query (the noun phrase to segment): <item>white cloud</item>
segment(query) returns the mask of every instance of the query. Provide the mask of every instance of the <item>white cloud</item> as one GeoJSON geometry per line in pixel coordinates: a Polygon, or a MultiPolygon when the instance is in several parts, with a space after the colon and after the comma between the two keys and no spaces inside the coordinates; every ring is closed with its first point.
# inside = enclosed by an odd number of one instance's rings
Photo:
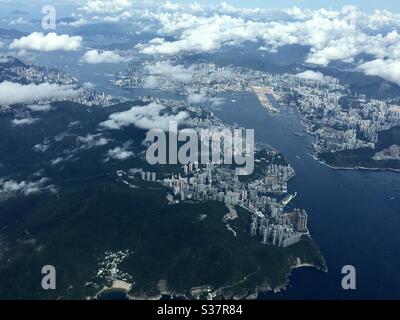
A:
{"type": "Polygon", "coordinates": [[[185,82],[190,82],[192,79],[193,72],[192,68],[186,68],[182,65],[173,65],[167,61],[159,61],[154,64],[149,64],[145,66],[145,70],[152,75],[163,75],[170,79],[174,81],[185,82]]]}
{"type": "Polygon", "coordinates": [[[168,131],[170,121],[175,121],[180,122],[186,120],[189,116],[187,112],[181,111],[176,114],[162,114],[162,112],[166,110],[164,106],[153,102],[148,105],[140,107],[133,107],[129,110],[112,114],[110,115],[108,120],[104,121],[100,125],[105,128],[110,129],[120,129],[132,125],[144,129],[160,129],[168,131]]]}
{"type": "Polygon", "coordinates": [[[16,25],[20,24],[25,25],[23,24],[27,25],[31,23],[30,22],[26,20],[22,17],[18,17],[17,19],[11,21],[10,24],[11,25],[16,25]]]}
{"type": "Polygon", "coordinates": [[[216,106],[220,105],[223,101],[223,99],[221,98],[210,97],[206,95],[199,93],[192,93],[188,95],[187,100],[189,104],[201,104],[210,103],[214,106],[216,106]]]}
{"type": "Polygon", "coordinates": [[[129,9],[133,6],[133,0],[87,0],[84,5],[79,9],[89,13],[116,13],[129,9]]]}
{"type": "Polygon", "coordinates": [[[51,110],[51,105],[49,104],[45,104],[43,105],[39,104],[35,104],[33,105],[29,105],[28,108],[35,112],[46,112],[50,110],[51,110]]]}
{"type": "Polygon", "coordinates": [[[387,60],[381,59],[375,59],[377,60],[370,61],[360,65],[357,69],[364,72],[365,74],[370,75],[378,76],[388,81],[395,83],[400,86],[400,60],[396,60],[388,59],[387,60]]]}
{"type": "Polygon", "coordinates": [[[5,81],[0,83],[0,105],[14,104],[19,103],[27,103],[37,101],[42,99],[61,98],[77,95],[78,91],[73,89],[73,87],[68,85],[61,85],[45,83],[39,84],[32,84],[24,85],[7,81],[5,81]]]}
{"type": "Polygon", "coordinates": [[[116,23],[121,21],[125,21],[133,17],[133,14],[128,11],[125,11],[117,15],[113,16],[107,16],[103,18],[103,21],[112,23],[116,23]]]}
{"type": "Polygon", "coordinates": [[[110,63],[121,63],[129,61],[129,59],[125,57],[123,57],[113,51],[106,51],[90,50],[86,52],[82,58],[82,62],[83,61],[89,64],[110,63]]]}
{"type": "Polygon", "coordinates": [[[33,146],[33,150],[36,152],[40,152],[42,153],[48,150],[50,146],[46,143],[42,143],[44,144],[37,144],[33,146]]]}
{"type": "Polygon", "coordinates": [[[181,6],[179,4],[173,3],[169,1],[167,1],[162,5],[159,7],[162,9],[164,9],[168,11],[176,11],[181,9],[181,6]]]}
{"type": "MultiPolygon", "coordinates": [[[[289,9],[277,10],[262,8],[242,8],[233,6],[223,2],[218,5],[208,5],[196,3],[185,4],[168,1],[161,3],[141,2],[130,0],[82,0],[80,10],[90,14],[90,17],[81,17],[75,22],[68,24],[77,26],[98,21],[116,22],[121,21],[128,21],[141,30],[157,31],[157,37],[136,47],[143,53],[153,55],[175,55],[200,52],[213,52],[225,46],[236,46],[248,41],[259,44],[262,49],[274,52],[281,46],[295,44],[311,47],[305,62],[325,66],[335,60],[354,63],[358,55],[363,54],[372,56],[374,60],[394,61],[400,60],[400,15],[384,10],[376,10],[369,14],[362,12],[353,6],[345,6],[340,10],[323,9],[313,10],[294,7],[289,9]]],[[[74,46],[55,45],[53,41],[42,41],[43,33],[34,33],[11,43],[14,49],[50,51],[50,48],[66,49],[79,47],[82,40],[79,36],[69,38],[77,38],[74,46]],[[34,36],[40,39],[25,40],[23,44],[21,40],[34,36]],[[34,45],[30,42],[43,44],[34,45]]],[[[102,57],[100,52],[93,51],[91,61],[111,62],[118,63],[122,57],[113,57],[114,52],[110,51],[110,58],[102,57]]],[[[145,81],[148,88],[158,87],[154,77],[150,77],[145,81]]]]}
{"type": "Polygon", "coordinates": [[[74,156],[72,155],[74,154],[71,154],[65,157],[58,157],[54,159],[53,158],[50,162],[51,166],[55,166],[61,163],[66,162],[72,160],[74,156]]]}
{"type": "Polygon", "coordinates": [[[296,74],[296,77],[304,79],[319,81],[325,80],[324,79],[324,75],[320,72],[318,72],[310,70],[306,70],[306,71],[296,74]]]}
{"type": "Polygon", "coordinates": [[[90,23],[86,20],[82,18],[79,19],[71,22],[61,22],[60,25],[64,26],[79,27],[84,26],[90,23]]]}
{"type": "Polygon", "coordinates": [[[335,60],[340,60],[346,62],[353,62],[358,55],[363,53],[373,56],[378,59],[400,59],[400,15],[391,13],[387,11],[377,11],[369,15],[360,11],[355,6],[345,6],[340,11],[322,9],[316,10],[303,10],[296,7],[286,10],[272,10],[255,8],[247,9],[238,8],[222,3],[218,8],[207,8],[207,13],[203,11],[191,11],[189,6],[169,4],[165,5],[157,11],[148,15],[159,24],[158,37],[145,44],[137,45],[142,53],[156,55],[173,55],[197,52],[212,52],[225,46],[240,45],[246,41],[259,42],[264,50],[275,51],[280,47],[286,45],[297,44],[311,47],[306,62],[324,66],[335,60]]]}
{"type": "Polygon", "coordinates": [[[156,77],[154,76],[148,76],[144,81],[143,87],[147,89],[155,89],[159,88],[160,84],[156,77]]]}
{"type": "Polygon", "coordinates": [[[10,45],[10,49],[23,50],[33,50],[46,52],[59,50],[68,51],[74,51],[79,49],[81,45],[82,39],[80,36],[58,35],[54,32],[45,34],[41,32],[34,32],[29,35],[21,37],[20,39],[15,39],[10,45]]]}
{"type": "Polygon", "coordinates": [[[69,123],[68,126],[70,128],[74,127],[79,126],[81,122],[79,121],[73,121],[69,123]]]}
{"type": "Polygon", "coordinates": [[[15,126],[20,126],[29,125],[34,123],[38,121],[40,119],[36,118],[24,118],[22,119],[14,119],[12,120],[12,124],[15,126]]]}
{"type": "Polygon", "coordinates": [[[133,152],[120,147],[116,147],[116,148],[109,150],[107,154],[108,156],[109,157],[105,160],[107,161],[110,159],[121,160],[121,161],[125,160],[134,156],[134,154],[133,152]]]}
{"type": "Polygon", "coordinates": [[[80,148],[83,149],[89,149],[95,147],[103,146],[109,143],[109,140],[101,136],[101,134],[97,134],[93,135],[94,134],[89,134],[83,137],[81,136],[77,137],[77,142],[81,145],[80,148]]]}
{"type": "Polygon", "coordinates": [[[146,46],[141,48],[142,53],[149,54],[163,54],[172,55],[191,52],[207,52],[214,51],[221,48],[225,43],[238,44],[246,40],[253,41],[257,40],[257,36],[262,36],[261,29],[256,25],[259,23],[245,22],[244,20],[227,16],[222,16],[216,15],[210,18],[196,17],[188,15],[184,16],[180,14],[171,14],[172,19],[167,22],[162,19],[165,23],[165,28],[168,33],[181,32],[177,41],[167,41],[162,38],[158,38],[157,42],[150,43],[146,46]]]}
{"type": "Polygon", "coordinates": [[[89,89],[94,89],[95,87],[95,85],[91,82],[84,82],[83,85],[84,88],[89,89]]]}
{"type": "Polygon", "coordinates": [[[46,190],[52,191],[56,190],[53,185],[45,185],[50,180],[46,178],[43,178],[35,182],[29,181],[25,181],[17,182],[14,180],[10,180],[0,179],[0,193],[18,193],[26,196],[42,192],[46,190]]]}
{"type": "Polygon", "coordinates": [[[51,160],[51,165],[54,166],[64,161],[64,158],[60,157],[58,157],[56,158],[51,160]]]}

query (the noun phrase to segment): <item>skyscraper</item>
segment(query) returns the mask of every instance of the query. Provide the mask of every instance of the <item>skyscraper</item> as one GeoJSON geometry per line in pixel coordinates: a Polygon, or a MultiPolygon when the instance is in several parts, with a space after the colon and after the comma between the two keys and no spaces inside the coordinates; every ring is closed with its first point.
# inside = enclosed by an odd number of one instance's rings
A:
{"type": "Polygon", "coordinates": [[[297,213],[297,222],[296,227],[297,231],[303,232],[307,232],[307,227],[308,215],[305,210],[300,211],[300,209],[297,213]]]}

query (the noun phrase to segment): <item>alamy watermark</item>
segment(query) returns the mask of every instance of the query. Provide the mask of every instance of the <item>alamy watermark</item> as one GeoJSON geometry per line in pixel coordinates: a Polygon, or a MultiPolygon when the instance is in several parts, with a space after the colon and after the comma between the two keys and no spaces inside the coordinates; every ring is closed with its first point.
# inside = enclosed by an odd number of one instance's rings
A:
{"type": "Polygon", "coordinates": [[[350,265],[346,265],[342,267],[341,273],[345,275],[342,279],[341,284],[342,288],[345,290],[355,290],[356,288],[356,270],[354,266],[350,265]]]}
{"type": "Polygon", "coordinates": [[[180,164],[185,165],[191,163],[196,163],[204,165],[211,163],[218,164],[235,165],[235,171],[236,175],[250,175],[254,169],[254,129],[200,129],[196,130],[187,128],[178,131],[178,123],[170,120],[168,133],[161,129],[152,129],[147,133],[146,140],[150,145],[146,152],[146,159],[149,164],[154,165],[159,164],[163,165],[168,164],[180,164]]]}
{"type": "Polygon", "coordinates": [[[56,28],[56,10],[54,6],[52,5],[46,5],[42,7],[42,11],[41,11],[44,16],[42,19],[42,23],[41,24],[43,29],[46,30],[55,30],[56,28]]]}
{"type": "Polygon", "coordinates": [[[54,266],[52,265],[46,265],[42,267],[41,273],[45,275],[46,276],[43,276],[41,283],[42,288],[45,290],[55,290],[56,288],[56,270],[54,266]]]}

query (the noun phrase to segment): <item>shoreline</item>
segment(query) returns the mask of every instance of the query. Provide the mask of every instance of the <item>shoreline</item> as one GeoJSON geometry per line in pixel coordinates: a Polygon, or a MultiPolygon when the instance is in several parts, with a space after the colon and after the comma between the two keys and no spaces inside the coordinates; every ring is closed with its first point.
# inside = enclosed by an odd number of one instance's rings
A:
{"type": "MultiPolygon", "coordinates": [[[[315,153],[309,153],[310,156],[315,160],[321,164],[335,170],[348,170],[379,171],[380,171],[400,172],[400,169],[390,168],[364,167],[360,166],[348,167],[342,167],[328,164],[324,161],[319,158],[315,153]]],[[[315,136],[312,131],[309,130],[307,123],[302,117],[301,113],[297,116],[300,121],[305,133],[309,135],[310,137],[314,138],[315,136]]]]}
{"type": "MultiPolygon", "coordinates": [[[[262,295],[271,292],[275,294],[287,290],[293,270],[303,268],[314,268],[318,271],[325,272],[325,273],[329,271],[325,263],[324,266],[318,266],[312,263],[302,262],[300,258],[296,258],[296,262],[291,266],[288,272],[286,282],[274,288],[267,284],[259,286],[245,293],[233,295],[227,294],[222,294],[216,299],[251,300],[257,300],[262,295]]],[[[130,295],[129,292],[132,285],[123,281],[115,280],[112,286],[104,286],[92,299],[98,299],[102,293],[113,290],[118,290],[126,294],[127,300],[160,300],[163,298],[167,297],[172,300],[176,299],[195,300],[196,299],[185,294],[178,293],[167,290],[162,290],[162,292],[152,295],[140,294],[142,295],[130,295]],[[123,285],[118,285],[119,283],[123,283],[123,285]]],[[[210,287],[208,284],[202,287],[210,287]]],[[[216,292],[221,289],[217,289],[213,291],[216,292]]]]}
{"type": "Polygon", "coordinates": [[[326,273],[328,272],[328,268],[324,259],[324,266],[322,267],[314,265],[316,264],[306,262],[302,262],[298,257],[296,263],[297,264],[292,265],[287,276],[287,280],[286,283],[273,289],[267,291],[262,293],[266,293],[273,290],[274,294],[287,290],[287,288],[290,283],[290,278],[292,274],[293,270],[303,268],[313,268],[317,270],[318,271],[326,273]]]}
{"type": "Polygon", "coordinates": [[[133,285],[133,284],[123,280],[114,279],[111,281],[113,281],[111,286],[104,285],[102,289],[93,297],[91,299],[99,300],[102,294],[112,291],[120,291],[125,293],[127,297],[129,297],[128,292],[132,289],[133,285]]]}
{"type": "Polygon", "coordinates": [[[314,154],[309,154],[314,160],[323,165],[335,170],[351,170],[370,171],[385,171],[396,172],[400,172],[400,169],[390,168],[385,168],[365,167],[360,166],[350,167],[342,167],[331,165],[322,160],[317,156],[314,154]]]}

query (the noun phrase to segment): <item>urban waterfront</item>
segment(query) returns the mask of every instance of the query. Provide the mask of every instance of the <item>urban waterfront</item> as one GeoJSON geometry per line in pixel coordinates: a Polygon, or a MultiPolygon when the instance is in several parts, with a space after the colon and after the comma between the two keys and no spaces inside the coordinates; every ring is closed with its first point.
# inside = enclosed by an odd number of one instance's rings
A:
{"type": "Polygon", "coordinates": [[[280,107],[281,113],[268,117],[254,94],[249,94],[226,99],[226,103],[220,106],[216,113],[222,120],[231,123],[236,123],[247,128],[254,128],[257,141],[267,143],[281,151],[296,170],[296,175],[289,184],[289,190],[299,191],[294,201],[295,206],[307,208],[310,218],[309,229],[319,246],[328,266],[328,273],[319,272],[311,268],[294,269],[288,290],[277,294],[268,293],[264,298],[313,299],[400,298],[400,292],[400,256],[397,248],[400,238],[398,231],[400,227],[400,173],[384,171],[348,170],[335,170],[319,163],[310,156],[310,137],[304,134],[296,110],[280,107]],[[353,265],[357,272],[357,290],[344,291],[341,286],[341,270],[344,265],[353,265]]]}
{"type": "MultiPolygon", "coordinates": [[[[296,170],[296,175],[289,183],[289,192],[297,191],[298,195],[293,201],[292,206],[306,208],[310,215],[309,229],[319,246],[328,266],[328,272],[324,273],[308,267],[293,270],[289,284],[286,290],[279,293],[267,293],[261,298],[270,299],[387,299],[400,298],[400,255],[397,248],[400,238],[400,173],[391,171],[355,170],[336,170],[320,163],[312,158],[311,136],[305,133],[300,121],[298,112],[294,107],[279,106],[279,114],[268,115],[254,93],[233,93],[223,95],[224,102],[217,106],[208,106],[221,120],[229,124],[235,124],[247,128],[255,129],[256,142],[266,143],[282,152],[296,170]],[[341,270],[344,265],[352,265],[356,268],[357,289],[346,291],[341,288],[342,275],[341,270]]],[[[151,95],[161,98],[182,99],[182,97],[161,91],[140,89],[128,90],[113,86],[106,80],[96,83],[98,89],[110,94],[132,98],[139,96],[151,95]]]]}
{"type": "MultiPolygon", "coordinates": [[[[221,105],[208,107],[224,122],[254,129],[256,142],[266,143],[282,152],[296,170],[296,175],[289,183],[289,192],[299,192],[292,204],[296,207],[307,208],[310,218],[309,229],[319,246],[328,266],[328,272],[324,273],[308,267],[293,270],[287,290],[277,293],[268,292],[260,298],[265,299],[387,299],[400,298],[400,255],[397,248],[400,238],[398,231],[400,227],[400,173],[391,171],[355,170],[336,170],[322,164],[312,158],[312,137],[304,132],[297,110],[291,107],[279,106],[280,114],[268,115],[254,93],[235,94],[223,94],[224,101],[221,105]],[[357,272],[357,290],[342,290],[341,283],[342,277],[341,270],[344,265],[353,265],[357,272]]],[[[160,98],[183,99],[179,96],[153,90],[137,89],[133,91],[114,87],[105,80],[98,88],[108,93],[132,98],[151,94],[160,98]]]]}

